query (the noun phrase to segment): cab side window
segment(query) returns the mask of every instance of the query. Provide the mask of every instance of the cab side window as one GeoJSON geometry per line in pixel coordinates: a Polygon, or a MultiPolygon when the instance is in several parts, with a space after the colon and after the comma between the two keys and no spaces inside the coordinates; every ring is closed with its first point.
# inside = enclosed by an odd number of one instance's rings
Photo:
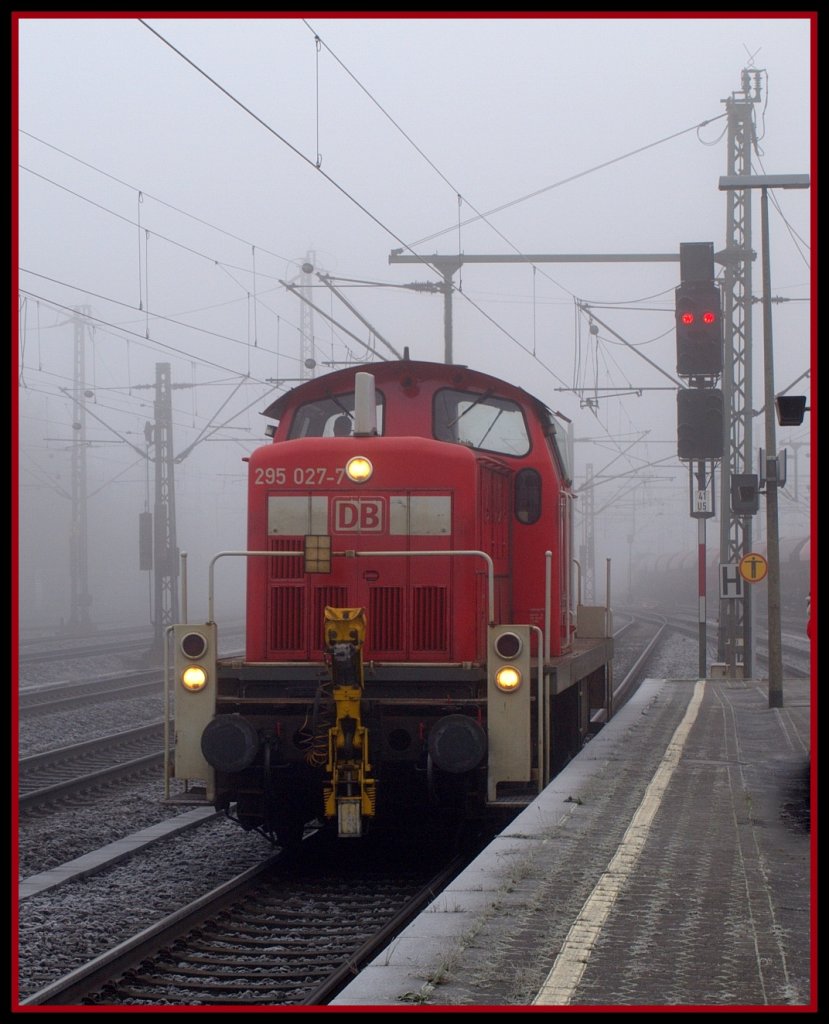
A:
{"type": "Polygon", "coordinates": [[[539,472],[532,468],[524,468],[515,474],[514,485],[514,507],[515,515],[519,522],[526,525],[531,525],[539,519],[541,512],[541,478],[539,472]]]}

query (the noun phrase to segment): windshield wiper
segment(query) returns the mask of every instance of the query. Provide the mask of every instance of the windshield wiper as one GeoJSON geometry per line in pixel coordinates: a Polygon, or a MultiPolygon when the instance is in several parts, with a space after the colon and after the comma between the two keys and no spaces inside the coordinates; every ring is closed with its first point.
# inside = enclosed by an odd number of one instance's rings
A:
{"type": "Polygon", "coordinates": [[[445,425],[449,428],[453,426],[464,416],[476,406],[490,397],[493,392],[492,388],[481,395],[453,420],[445,425]]]}

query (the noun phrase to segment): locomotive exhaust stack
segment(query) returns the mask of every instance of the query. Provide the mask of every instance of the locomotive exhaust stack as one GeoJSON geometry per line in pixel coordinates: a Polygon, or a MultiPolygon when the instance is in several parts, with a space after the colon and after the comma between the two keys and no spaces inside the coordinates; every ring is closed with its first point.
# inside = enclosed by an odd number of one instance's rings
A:
{"type": "Polygon", "coordinates": [[[354,436],[377,436],[377,419],[375,379],[373,374],[365,372],[357,372],[355,376],[354,436]]]}

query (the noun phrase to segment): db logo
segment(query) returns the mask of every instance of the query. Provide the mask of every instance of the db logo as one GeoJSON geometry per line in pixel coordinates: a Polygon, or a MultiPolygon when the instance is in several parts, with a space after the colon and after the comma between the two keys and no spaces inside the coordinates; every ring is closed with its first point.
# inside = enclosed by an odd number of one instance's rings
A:
{"type": "Polygon", "coordinates": [[[383,500],[378,498],[364,498],[360,499],[334,499],[334,529],[339,532],[381,532],[383,528],[383,500]]]}

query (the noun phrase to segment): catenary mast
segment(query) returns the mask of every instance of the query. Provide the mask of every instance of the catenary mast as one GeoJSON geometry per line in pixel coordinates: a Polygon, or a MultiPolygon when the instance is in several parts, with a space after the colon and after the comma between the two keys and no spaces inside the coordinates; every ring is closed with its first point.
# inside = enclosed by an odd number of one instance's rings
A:
{"type": "MultiPolygon", "coordinates": [[[[751,250],[751,194],[749,190],[727,191],[726,248],[717,258],[725,265],[722,289],[724,335],[723,390],[726,401],[724,424],[725,432],[721,470],[720,564],[734,565],[752,549],[752,517],[732,514],[730,507],[731,474],[752,472],[752,371],[751,348],[752,281],[751,250]]],[[[754,105],[760,102],[760,70],[742,69],[741,88],[725,100],[727,116],[728,175],[747,175],[751,173],[751,149],[754,142],[754,105]]],[[[728,664],[728,676],[736,675],[737,649],[742,648],[744,676],[751,676],[751,587],[743,587],[743,597],[719,600],[718,661],[728,664]]]]}

